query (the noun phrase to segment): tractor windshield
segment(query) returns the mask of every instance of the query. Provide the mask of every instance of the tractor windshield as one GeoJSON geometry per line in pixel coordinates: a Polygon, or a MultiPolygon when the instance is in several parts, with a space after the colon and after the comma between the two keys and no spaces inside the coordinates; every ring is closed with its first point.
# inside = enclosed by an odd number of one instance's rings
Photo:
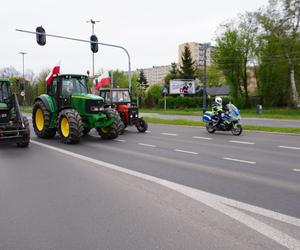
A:
{"type": "Polygon", "coordinates": [[[9,99],[10,94],[9,87],[7,82],[0,82],[0,102],[4,102],[9,99]]]}
{"type": "Polygon", "coordinates": [[[130,95],[128,91],[129,90],[116,90],[112,91],[112,102],[115,103],[130,103],[130,95]]]}
{"type": "Polygon", "coordinates": [[[71,95],[76,93],[79,94],[88,94],[89,92],[87,84],[86,79],[82,78],[66,78],[68,79],[63,79],[62,84],[62,92],[64,96],[71,96],[71,95]]]}

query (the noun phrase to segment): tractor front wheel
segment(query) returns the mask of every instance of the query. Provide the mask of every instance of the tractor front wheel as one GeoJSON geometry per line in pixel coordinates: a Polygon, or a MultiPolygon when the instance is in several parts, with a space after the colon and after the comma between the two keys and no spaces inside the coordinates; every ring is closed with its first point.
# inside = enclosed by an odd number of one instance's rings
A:
{"type": "Polygon", "coordinates": [[[17,146],[20,147],[28,147],[28,146],[30,142],[30,129],[28,120],[25,116],[21,119],[23,119],[24,129],[27,131],[25,132],[24,132],[22,141],[17,143],[17,146]]]}
{"type": "Polygon", "coordinates": [[[114,123],[109,127],[102,127],[96,128],[98,132],[98,133],[101,137],[101,138],[105,140],[114,139],[118,137],[119,133],[117,125],[114,123]]]}
{"type": "Polygon", "coordinates": [[[46,106],[43,102],[39,100],[34,103],[32,117],[33,127],[35,132],[38,137],[43,138],[52,138],[54,137],[56,133],[56,129],[54,128],[50,128],[51,115],[49,111],[47,110],[46,106]]]}
{"type": "Polygon", "coordinates": [[[137,130],[142,133],[146,131],[148,129],[148,125],[146,121],[142,118],[139,118],[139,120],[137,124],[136,125],[137,130]]]}
{"type": "Polygon", "coordinates": [[[61,141],[66,144],[74,144],[78,143],[83,132],[83,127],[82,120],[80,115],[76,110],[72,109],[65,109],[60,112],[58,122],[58,131],[61,141]]]}

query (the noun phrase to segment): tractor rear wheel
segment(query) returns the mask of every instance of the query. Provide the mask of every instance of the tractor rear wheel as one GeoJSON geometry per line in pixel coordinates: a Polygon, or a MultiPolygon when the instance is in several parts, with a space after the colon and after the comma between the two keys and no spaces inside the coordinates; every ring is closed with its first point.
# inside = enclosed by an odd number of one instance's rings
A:
{"type": "Polygon", "coordinates": [[[83,125],[82,120],[80,115],[76,110],[72,109],[65,109],[60,112],[58,120],[58,131],[61,141],[66,144],[74,144],[78,143],[83,132],[83,125]]]}
{"type": "Polygon", "coordinates": [[[35,132],[38,137],[43,138],[52,138],[54,137],[56,133],[56,129],[54,128],[50,128],[51,115],[50,113],[43,102],[39,100],[40,101],[35,102],[33,108],[32,118],[33,126],[35,132]]]}
{"type": "Polygon", "coordinates": [[[30,129],[28,119],[25,117],[21,118],[23,119],[24,126],[26,131],[23,135],[23,137],[22,141],[17,143],[17,146],[20,147],[28,147],[28,146],[30,142],[30,129]]]}
{"type": "Polygon", "coordinates": [[[101,138],[105,140],[114,139],[118,137],[119,133],[117,125],[114,123],[109,127],[100,127],[95,129],[99,132],[98,133],[101,137],[101,138]]]}

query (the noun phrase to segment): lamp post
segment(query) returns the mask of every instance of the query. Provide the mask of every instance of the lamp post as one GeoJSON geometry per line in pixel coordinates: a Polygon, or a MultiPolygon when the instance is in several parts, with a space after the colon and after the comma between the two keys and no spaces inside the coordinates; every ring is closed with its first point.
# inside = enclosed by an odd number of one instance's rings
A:
{"type": "MultiPolygon", "coordinates": [[[[90,19],[90,20],[85,22],[93,24],[92,25],[92,35],[94,35],[94,25],[99,22],[101,21],[97,20],[96,21],[92,19],[90,19]]],[[[92,74],[94,77],[94,54],[92,51],[92,74]]]]}
{"type": "Polygon", "coordinates": [[[24,97],[23,101],[23,104],[25,104],[25,94],[26,96],[25,89],[25,81],[26,83],[25,79],[24,62],[24,56],[28,53],[26,52],[22,52],[22,51],[18,53],[22,55],[22,79],[24,88],[23,91],[22,95],[23,93],[23,99],[24,97]]]}

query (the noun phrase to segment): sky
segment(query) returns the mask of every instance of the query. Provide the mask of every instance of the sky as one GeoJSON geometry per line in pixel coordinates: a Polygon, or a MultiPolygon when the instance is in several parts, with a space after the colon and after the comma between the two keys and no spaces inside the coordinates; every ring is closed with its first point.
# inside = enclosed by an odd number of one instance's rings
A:
{"type": "MultiPolygon", "coordinates": [[[[247,11],[254,11],[268,4],[268,0],[213,0],[209,1],[199,0],[153,0],[149,1],[137,0],[113,0],[109,1],[97,0],[76,1],[58,0],[1,0],[0,28],[1,32],[0,47],[0,69],[12,66],[22,73],[22,55],[18,52],[26,52],[24,63],[25,72],[32,70],[36,76],[43,70],[51,68],[60,61],[62,73],[71,73],[86,74],[87,69],[92,73],[92,55],[89,44],[78,42],[47,37],[47,42],[45,46],[39,46],[36,42],[35,35],[17,32],[16,28],[35,32],[36,27],[42,25],[48,34],[59,35],[88,40],[92,32],[92,24],[86,22],[91,19],[101,21],[95,25],[95,32],[100,42],[123,46],[129,52],[131,60],[131,69],[144,68],[155,66],[167,65],[178,61],[178,45],[187,42],[214,43],[219,26],[247,11]]],[[[128,71],[128,57],[122,49],[100,46],[98,51],[95,55],[95,72],[114,69],[128,71]]]]}

